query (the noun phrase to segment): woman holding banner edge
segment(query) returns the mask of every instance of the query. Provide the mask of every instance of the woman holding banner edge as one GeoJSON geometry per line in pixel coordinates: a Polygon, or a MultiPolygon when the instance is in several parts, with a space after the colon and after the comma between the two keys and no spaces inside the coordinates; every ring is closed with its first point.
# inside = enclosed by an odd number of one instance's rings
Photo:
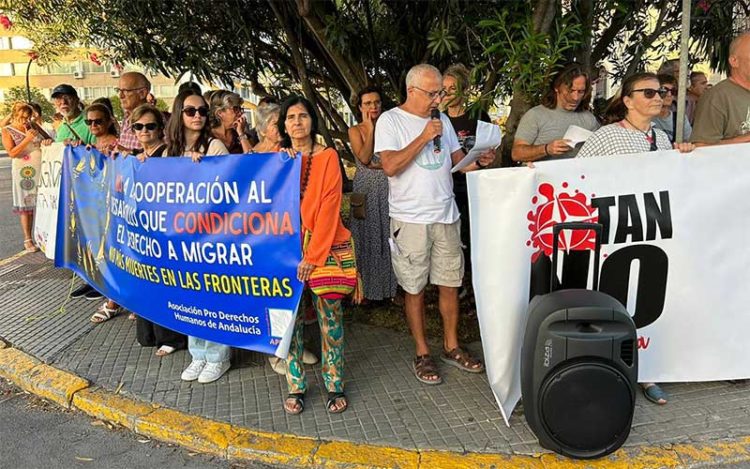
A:
{"type": "Polygon", "coordinates": [[[41,141],[39,134],[30,124],[33,116],[33,110],[31,106],[22,102],[17,102],[12,107],[9,124],[2,128],[2,143],[12,161],[12,181],[13,211],[18,214],[25,239],[23,243],[25,252],[35,252],[39,250],[34,243],[32,230],[34,213],[36,206],[37,183],[41,162],[41,153],[39,145],[41,141]]]}
{"type": "MultiPolygon", "coordinates": [[[[201,94],[191,89],[187,89],[177,95],[174,101],[171,117],[167,126],[166,132],[168,143],[166,155],[191,157],[194,162],[200,162],[203,156],[220,155],[228,154],[227,147],[219,140],[211,137],[211,131],[208,124],[209,107],[201,94]]],[[[197,381],[202,384],[208,383],[218,380],[230,367],[230,357],[231,347],[192,336],[188,336],[188,350],[192,358],[191,362],[181,375],[183,381],[197,381]]]]}
{"type": "MultiPolygon", "coordinates": [[[[689,143],[671,143],[669,136],[662,130],[655,127],[653,121],[662,111],[663,98],[668,91],[661,87],[657,75],[650,73],[639,73],[626,78],[623,82],[619,95],[610,103],[605,112],[605,125],[592,134],[583,145],[576,157],[607,156],[675,149],[682,153],[692,152],[696,146],[689,143]]],[[[668,402],[668,394],[655,383],[641,383],[644,395],[649,401],[662,406],[668,402]]]]}
{"type": "MultiPolygon", "coordinates": [[[[324,266],[333,246],[351,241],[351,233],[344,227],[340,213],[342,197],[342,181],[337,152],[316,143],[315,138],[318,132],[318,119],[312,104],[304,98],[293,95],[282,104],[278,121],[278,129],[282,139],[282,147],[292,154],[302,154],[302,168],[300,194],[301,227],[310,237],[297,270],[297,278],[306,283],[315,269],[324,266]]],[[[326,406],[329,413],[342,413],[348,408],[348,401],[344,393],[343,372],[344,363],[343,350],[343,313],[341,299],[329,299],[323,298],[310,291],[321,332],[322,360],[322,374],[328,394],[326,406]]],[[[284,402],[284,409],[288,414],[297,415],[304,411],[304,400],[307,384],[302,362],[304,317],[297,313],[287,361],[288,365],[287,378],[288,394],[284,402]]],[[[305,310],[301,305],[298,311],[305,310]]]]}
{"type": "MultiPolygon", "coordinates": [[[[93,103],[84,110],[84,122],[88,128],[93,138],[94,142],[86,148],[93,146],[101,153],[108,156],[118,149],[118,136],[116,122],[109,107],[102,103],[93,103]]],[[[110,299],[107,299],[90,318],[91,322],[97,324],[101,323],[113,318],[120,313],[122,309],[117,303],[110,299]]]]}

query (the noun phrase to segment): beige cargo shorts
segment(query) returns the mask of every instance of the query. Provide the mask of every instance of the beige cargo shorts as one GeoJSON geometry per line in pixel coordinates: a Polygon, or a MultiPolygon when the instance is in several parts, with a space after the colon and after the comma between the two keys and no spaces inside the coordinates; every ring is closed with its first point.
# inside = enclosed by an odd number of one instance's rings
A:
{"type": "Polygon", "coordinates": [[[390,243],[392,265],[399,284],[409,294],[419,294],[430,280],[431,284],[452,287],[461,287],[464,273],[464,260],[460,232],[460,220],[450,224],[417,224],[390,219],[390,243]]]}

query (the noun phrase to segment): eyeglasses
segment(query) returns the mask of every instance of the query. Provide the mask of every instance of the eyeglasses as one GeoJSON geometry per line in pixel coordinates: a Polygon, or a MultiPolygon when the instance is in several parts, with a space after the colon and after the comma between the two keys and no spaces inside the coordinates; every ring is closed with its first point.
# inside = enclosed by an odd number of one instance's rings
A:
{"type": "Polygon", "coordinates": [[[432,92],[428,91],[416,86],[412,87],[416,89],[423,92],[426,96],[432,100],[433,100],[438,97],[442,99],[446,96],[446,92],[445,90],[441,90],[432,92]]]}
{"type": "Polygon", "coordinates": [[[645,98],[649,99],[653,99],[657,94],[662,98],[666,97],[667,91],[665,88],[654,89],[652,88],[645,88],[641,89],[637,89],[631,90],[631,94],[637,92],[643,92],[645,98]]]}
{"type": "Polygon", "coordinates": [[[146,89],[146,87],[142,87],[127,89],[116,88],[118,87],[114,88],[115,92],[119,94],[124,93],[129,93],[144,89],[146,89]]]}
{"type": "Polygon", "coordinates": [[[673,96],[677,96],[678,92],[678,87],[668,88],[664,87],[666,88],[661,88],[665,90],[665,97],[667,93],[672,95],[673,96]]]}
{"type": "Polygon", "coordinates": [[[93,125],[100,126],[104,123],[104,119],[95,119],[91,120],[89,119],[85,119],[84,122],[89,127],[93,125]]]}
{"type": "Polygon", "coordinates": [[[193,107],[188,107],[186,108],[181,111],[189,117],[194,117],[197,113],[202,117],[206,117],[208,114],[208,108],[203,106],[197,108],[193,107]]]}
{"type": "Polygon", "coordinates": [[[141,131],[145,129],[148,131],[153,131],[157,129],[159,125],[155,122],[150,122],[148,123],[133,123],[132,128],[136,131],[141,131]]]}

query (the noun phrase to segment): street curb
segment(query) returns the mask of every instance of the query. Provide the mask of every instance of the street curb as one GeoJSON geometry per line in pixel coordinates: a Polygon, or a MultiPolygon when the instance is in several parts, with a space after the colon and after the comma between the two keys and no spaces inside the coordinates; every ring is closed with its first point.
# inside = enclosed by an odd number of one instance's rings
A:
{"type": "Polygon", "coordinates": [[[75,375],[57,369],[41,362],[37,359],[19,350],[12,348],[5,348],[0,351],[0,375],[11,380],[22,389],[59,404],[67,409],[71,409],[71,402],[75,393],[89,387],[89,382],[75,375]]]}
{"type": "Polygon", "coordinates": [[[603,459],[591,461],[576,461],[553,454],[515,455],[452,452],[431,450],[413,450],[342,441],[329,441],[294,435],[257,431],[180,412],[144,402],[90,385],[88,381],[68,372],[54,368],[15,348],[2,348],[4,344],[0,340],[0,375],[26,390],[68,408],[75,408],[90,416],[120,425],[142,435],[166,442],[178,444],[190,450],[204,452],[227,458],[242,459],[287,466],[317,468],[354,469],[366,468],[433,469],[437,468],[466,469],[532,468],[559,469],[587,467],[602,468],[706,467],[719,464],[750,461],[750,436],[703,444],[681,444],[662,446],[625,447],[603,459]]]}

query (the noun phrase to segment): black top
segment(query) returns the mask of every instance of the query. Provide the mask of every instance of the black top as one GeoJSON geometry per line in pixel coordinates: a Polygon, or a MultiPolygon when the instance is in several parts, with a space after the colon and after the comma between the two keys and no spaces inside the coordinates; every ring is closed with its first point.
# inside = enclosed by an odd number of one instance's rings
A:
{"type": "MultiPolygon", "coordinates": [[[[149,156],[152,157],[162,157],[167,148],[167,144],[162,144],[149,156]]],[[[133,155],[138,155],[144,152],[145,151],[141,148],[142,149],[137,149],[133,151],[133,155]]]]}

